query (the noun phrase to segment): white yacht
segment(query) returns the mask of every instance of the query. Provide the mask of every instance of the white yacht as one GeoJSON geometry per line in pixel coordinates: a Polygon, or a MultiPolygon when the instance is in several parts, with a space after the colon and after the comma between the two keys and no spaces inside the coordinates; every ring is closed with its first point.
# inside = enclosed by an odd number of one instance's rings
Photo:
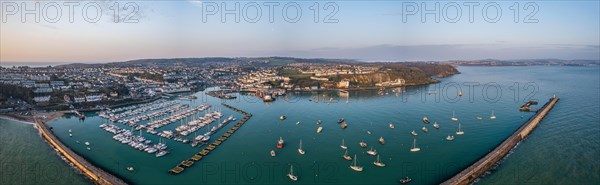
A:
{"type": "Polygon", "coordinates": [[[375,165],[381,167],[385,167],[385,164],[380,161],[379,155],[377,155],[377,160],[372,163],[375,165]]]}
{"type": "Polygon", "coordinates": [[[345,146],[344,141],[344,139],[342,139],[342,144],[339,146],[343,149],[347,149],[347,146],[345,146]]]}
{"type": "Polygon", "coordinates": [[[494,111],[492,111],[492,113],[490,117],[490,119],[496,119],[496,117],[494,113],[494,111]]]}
{"type": "Polygon", "coordinates": [[[293,174],[293,165],[291,165],[290,170],[290,172],[286,175],[291,179],[289,180],[296,181],[298,180],[298,177],[293,174]]]}
{"type": "Polygon", "coordinates": [[[459,123],[458,127],[458,131],[455,133],[458,135],[463,135],[464,133],[465,132],[461,131],[461,124],[459,123]]]}
{"type": "Polygon", "coordinates": [[[352,157],[348,156],[348,150],[345,150],[345,154],[341,157],[347,160],[352,160],[352,157]]]}
{"type": "Polygon", "coordinates": [[[367,151],[367,154],[374,156],[377,155],[377,151],[372,148],[371,149],[367,151]]]}
{"type": "Polygon", "coordinates": [[[417,136],[419,134],[413,130],[411,133],[413,136],[417,136]]]}
{"type": "Polygon", "coordinates": [[[363,171],[363,167],[361,166],[357,166],[357,157],[355,153],[354,161],[352,165],[350,167],[352,170],[360,172],[363,171]]]}
{"type": "Polygon", "coordinates": [[[302,148],[302,140],[300,140],[298,151],[299,154],[304,155],[305,153],[305,152],[302,148]]]}
{"type": "Polygon", "coordinates": [[[416,152],[420,151],[420,147],[419,149],[416,145],[416,139],[414,139],[413,144],[413,148],[410,149],[411,152],[416,152]]]}
{"type": "Polygon", "coordinates": [[[455,113],[453,110],[453,115],[451,119],[453,121],[458,121],[458,118],[455,117],[455,113]]]}

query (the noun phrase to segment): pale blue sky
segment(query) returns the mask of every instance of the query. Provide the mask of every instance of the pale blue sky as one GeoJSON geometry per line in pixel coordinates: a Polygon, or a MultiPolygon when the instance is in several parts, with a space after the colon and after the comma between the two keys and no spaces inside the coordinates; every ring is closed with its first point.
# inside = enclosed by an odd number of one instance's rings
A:
{"type": "MultiPolygon", "coordinates": [[[[327,1],[282,1],[275,9],[274,22],[268,22],[268,8],[258,1],[263,15],[257,23],[251,23],[242,18],[237,24],[229,14],[226,23],[222,23],[220,14],[208,16],[207,23],[202,21],[202,7],[213,1],[135,1],[140,8],[138,23],[112,23],[113,13],[108,4],[100,3],[104,14],[98,23],[90,23],[83,20],[81,10],[84,3],[75,8],[74,24],[68,21],[67,8],[63,6],[63,15],[58,23],[51,23],[43,20],[36,24],[30,14],[26,24],[20,21],[20,14],[7,15],[7,2],[3,0],[1,16],[6,22],[0,23],[1,47],[0,60],[5,61],[93,62],[119,61],[144,58],[206,57],[213,56],[235,57],[240,56],[283,56],[317,58],[349,58],[367,60],[385,60],[404,61],[409,60],[502,59],[558,58],[563,59],[600,59],[600,1],[549,1],[535,2],[539,10],[534,17],[539,23],[522,23],[523,18],[530,12],[522,9],[526,2],[520,2],[520,23],[513,22],[514,12],[509,8],[517,1],[498,1],[503,15],[497,23],[483,21],[482,8],[488,1],[480,2],[475,8],[473,24],[468,21],[468,8],[460,2],[462,17],[457,23],[449,23],[442,18],[439,23],[434,22],[432,15],[428,15],[426,24],[421,22],[420,14],[408,16],[406,24],[402,20],[402,8],[408,1],[335,1],[339,10],[334,17],[339,23],[323,23],[322,19],[330,12],[322,8],[327,1]],[[298,2],[302,11],[302,18],[296,23],[283,21],[282,8],[288,2],[298,2]],[[309,7],[316,2],[320,4],[320,23],[313,23],[313,12],[309,7]]],[[[253,1],[225,1],[230,8],[237,2],[243,7],[253,1]]],[[[436,2],[440,3],[441,8],[450,2],[442,1],[425,1],[429,9],[436,2]]],[[[292,17],[296,12],[289,8],[288,12],[292,17]]],[[[54,9],[48,11],[49,17],[54,15],[54,9]]],[[[129,1],[118,1],[121,6],[129,1]]],[[[454,9],[450,9],[449,14],[454,16],[454,9]]],[[[495,11],[489,10],[492,18],[495,11]]],[[[33,2],[25,1],[29,7],[33,2]]],[[[222,2],[216,2],[221,9],[222,2]]],[[[122,11],[123,17],[129,12],[122,11]]],[[[253,8],[248,15],[253,16],[253,8]]],[[[415,1],[420,7],[422,2],[415,1]]]]}

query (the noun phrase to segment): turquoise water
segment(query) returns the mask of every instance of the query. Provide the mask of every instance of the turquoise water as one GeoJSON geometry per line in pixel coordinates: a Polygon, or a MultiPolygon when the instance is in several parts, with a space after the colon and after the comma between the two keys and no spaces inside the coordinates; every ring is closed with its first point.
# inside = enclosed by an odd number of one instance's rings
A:
{"type": "MultiPolygon", "coordinates": [[[[289,169],[289,164],[294,164],[294,173],[300,177],[297,183],[396,184],[401,177],[410,176],[413,180],[412,184],[436,184],[452,176],[487,153],[519,127],[533,113],[519,112],[518,107],[528,100],[537,99],[543,104],[554,94],[561,97],[559,103],[533,134],[490,174],[479,181],[484,184],[555,184],[574,183],[595,184],[600,183],[600,136],[599,67],[460,67],[461,74],[442,79],[442,83],[416,87],[405,88],[403,93],[396,94],[389,89],[385,95],[378,95],[377,91],[351,91],[349,98],[339,97],[336,92],[312,93],[291,93],[277,101],[266,104],[250,96],[242,96],[226,103],[255,115],[231,137],[206,157],[179,175],[171,175],[166,172],[174,166],[202,149],[171,141],[166,142],[173,150],[171,154],[160,158],[133,149],[112,139],[112,135],[97,127],[105,120],[92,114],[82,123],[74,117],[66,117],[50,123],[58,137],[91,162],[133,183],[140,184],[171,184],[230,183],[284,184],[293,183],[285,175],[289,169]],[[351,162],[341,159],[342,151],[339,146],[344,138],[350,154],[358,156],[358,163],[366,169],[362,172],[355,172],[348,168],[351,162]],[[386,167],[380,168],[372,164],[375,158],[366,154],[366,150],[372,146],[378,151],[386,167]],[[278,157],[271,157],[268,152],[275,148],[276,140],[282,136],[286,142],[285,148],[276,150],[278,157]],[[455,137],[454,141],[445,141],[445,136],[455,133],[459,122],[465,135],[455,137]],[[421,120],[424,115],[439,123],[442,128],[434,129],[431,124],[424,124],[421,120]],[[341,116],[347,120],[348,128],[342,130],[336,122],[341,116]],[[410,152],[413,138],[417,139],[421,152],[410,152]],[[299,155],[296,149],[301,138],[306,155],[299,155]],[[458,98],[454,85],[461,85],[463,96],[458,98]],[[368,143],[367,149],[360,148],[357,143],[363,140],[368,143]],[[453,110],[459,119],[458,123],[450,121],[453,110]],[[75,141],[91,143],[92,151],[75,141]],[[383,146],[376,141],[383,135],[387,143],[383,146]],[[135,166],[136,172],[125,171],[126,166],[135,166]],[[494,120],[489,119],[492,109],[498,118],[494,120]],[[289,118],[283,122],[278,119],[281,114],[289,118]],[[325,129],[318,135],[316,130],[320,125],[325,129]],[[420,130],[424,126],[429,127],[429,132],[425,133],[420,130]],[[409,133],[414,130],[420,134],[414,137],[409,133]],[[477,84],[472,92],[467,85],[477,84]],[[395,129],[389,129],[388,123],[394,123],[395,129]],[[67,136],[70,128],[73,132],[73,137],[67,136]],[[314,124],[319,119],[323,121],[321,125],[314,124]],[[477,120],[475,116],[482,116],[484,120],[477,120]]],[[[195,102],[184,101],[180,103],[209,104],[222,110],[225,116],[233,115],[240,120],[243,116],[219,105],[222,101],[205,95],[200,91],[195,102]]],[[[157,141],[158,137],[146,133],[147,138],[157,141]]],[[[179,124],[172,124],[161,129],[173,129],[179,124]]],[[[222,135],[231,125],[215,135],[222,135]]]]}

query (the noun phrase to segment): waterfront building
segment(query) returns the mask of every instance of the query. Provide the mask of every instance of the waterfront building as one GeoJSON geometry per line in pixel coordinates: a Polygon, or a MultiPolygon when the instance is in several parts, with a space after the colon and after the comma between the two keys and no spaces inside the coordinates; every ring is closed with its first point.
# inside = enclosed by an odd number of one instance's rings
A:
{"type": "Polygon", "coordinates": [[[350,82],[347,80],[343,80],[339,82],[338,83],[337,87],[340,88],[349,88],[350,82]]]}

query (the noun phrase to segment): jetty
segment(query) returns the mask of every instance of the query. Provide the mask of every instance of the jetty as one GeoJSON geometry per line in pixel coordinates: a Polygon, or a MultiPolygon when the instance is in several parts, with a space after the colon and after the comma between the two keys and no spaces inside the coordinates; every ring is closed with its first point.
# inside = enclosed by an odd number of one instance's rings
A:
{"type": "MultiPolygon", "coordinates": [[[[240,128],[244,124],[252,117],[252,114],[246,112],[226,104],[222,103],[222,105],[246,116],[240,120],[240,121],[224,134],[215,141],[207,146],[205,148],[188,159],[183,161],[168,171],[170,173],[175,175],[179,174],[185,170],[185,169],[190,167],[194,165],[198,161],[199,161],[208,155],[212,151],[214,150],[226,140],[240,128]]],[[[218,130],[213,131],[217,132],[218,130]]]]}
{"type": "Polygon", "coordinates": [[[68,161],[84,175],[90,179],[96,184],[105,185],[123,185],[127,184],[127,183],[113,175],[93,165],[80,156],[65,145],[55,136],[47,125],[43,122],[35,118],[35,125],[38,129],[42,138],[44,138],[56,151],[68,161]]]}
{"type": "Polygon", "coordinates": [[[557,102],[560,99],[554,95],[546,104],[536,111],[536,113],[529,119],[510,136],[493,150],[485,156],[453,177],[440,184],[445,185],[466,185],[472,183],[488,170],[495,166],[497,162],[504,158],[517,144],[526,138],[549,112],[557,102]]]}

